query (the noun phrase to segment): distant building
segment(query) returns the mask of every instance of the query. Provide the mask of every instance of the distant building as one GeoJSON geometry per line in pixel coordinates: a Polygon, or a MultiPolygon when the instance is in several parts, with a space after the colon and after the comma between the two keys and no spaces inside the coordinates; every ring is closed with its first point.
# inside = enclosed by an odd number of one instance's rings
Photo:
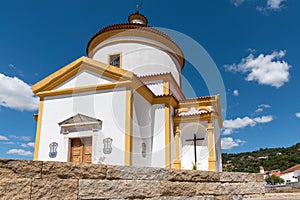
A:
{"type": "Polygon", "coordinates": [[[280,177],[284,179],[286,184],[290,183],[299,182],[300,182],[300,164],[298,164],[286,170],[281,173],[280,177]]]}
{"type": "Polygon", "coordinates": [[[263,167],[261,165],[260,168],[260,174],[264,174],[264,172],[265,172],[263,167]]]}
{"type": "Polygon", "coordinates": [[[262,157],[258,157],[258,159],[268,159],[268,156],[260,156],[262,157]]]}
{"type": "Polygon", "coordinates": [[[280,170],[279,169],[275,169],[277,170],[266,171],[263,173],[267,176],[266,177],[274,175],[272,176],[278,176],[278,178],[281,174],[280,170]]]}

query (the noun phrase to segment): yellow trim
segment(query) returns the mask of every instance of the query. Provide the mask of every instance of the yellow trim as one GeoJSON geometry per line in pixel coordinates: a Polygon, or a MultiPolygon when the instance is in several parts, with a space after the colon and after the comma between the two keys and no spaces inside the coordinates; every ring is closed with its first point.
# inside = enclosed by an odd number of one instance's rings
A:
{"type": "MultiPolygon", "coordinates": [[[[165,46],[171,49],[171,51],[167,49],[160,45],[159,46],[160,49],[168,53],[168,54],[173,53],[172,54],[176,55],[176,59],[180,65],[181,68],[183,68],[184,62],[184,56],[182,51],[178,45],[163,36],[153,32],[141,29],[117,29],[113,30],[110,30],[102,33],[94,37],[89,43],[87,48],[87,52],[89,57],[93,57],[93,55],[96,51],[95,48],[102,42],[108,39],[116,38],[121,37],[128,36],[132,37],[133,36],[138,37],[147,38],[154,41],[162,43],[165,46]]],[[[132,39],[134,40],[127,40],[126,42],[130,41],[132,42],[136,42],[136,40],[132,39]]],[[[117,43],[121,43],[125,40],[118,40],[117,43]]],[[[154,43],[149,43],[153,46],[154,45],[158,45],[154,43]]],[[[144,41],[139,41],[142,42],[144,41]]]]}
{"type": "Polygon", "coordinates": [[[208,143],[209,158],[208,159],[208,167],[209,171],[216,171],[216,166],[215,149],[215,143],[213,135],[213,132],[214,128],[212,123],[210,122],[212,121],[208,121],[207,125],[208,143]]]}
{"type": "Polygon", "coordinates": [[[207,121],[211,119],[215,119],[219,116],[217,114],[213,112],[208,112],[210,113],[205,113],[192,115],[184,116],[174,116],[173,119],[175,125],[179,125],[181,123],[187,123],[194,122],[207,121]]]}
{"type": "Polygon", "coordinates": [[[170,118],[171,114],[170,111],[170,107],[169,105],[165,105],[165,167],[167,168],[171,168],[171,136],[170,129],[171,131],[170,122],[170,118]]]}
{"type": "Polygon", "coordinates": [[[169,95],[170,93],[170,85],[168,81],[163,81],[163,94],[165,95],[169,95]]]}
{"type": "Polygon", "coordinates": [[[180,131],[179,126],[176,126],[175,131],[175,153],[174,168],[177,169],[181,169],[180,151],[180,145],[179,141],[180,135],[180,131]]]}
{"type": "Polygon", "coordinates": [[[178,108],[177,111],[177,115],[178,115],[183,112],[187,112],[191,109],[189,108],[178,108]]]}
{"type": "Polygon", "coordinates": [[[126,122],[125,127],[125,166],[131,166],[132,164],[132,126],[133,108],[133,94],[132,90],[126,90],[126,109],[125,118],[126,122]]]}
{"type": "Polygon", "coordinates": [[[40,143],[40,138],[42,122],[43,109],[44,105],[44,99],[40,98],[39,106],[38,117],[37,125],[36,136],[35,141],[34,154],[33,160],[38,160],[39,149],[40,143]]]}
{"type": "Polygon", "coordinates": [[[131,88],[135,91],[137,92],[142,96],[151,104],[152,104],[154,96],[154,95],[150,89],[146,86],[135,76],[134,77],[132,81],[131,88]]]}
{"type": "MultiPolygon", "coordinates": [[[[154,81],[159,80],[168,81],[170,86],[174,86],[173,87],[180,97],[181,99],[179,100],[184,100],[185,98],[185,97],[180,87],[176,81],[171,73],[162,73],[164,74],[152,75],[141,77],[139,77],[140,80],[145,83],[154,81]]],[[[172,90],[171,92],[173,92],[172,90]]],[[[180,76],[181,78],[181,75],[180,76]]],[[[171,91],[171,88],[170,89],[171,91]]]]}
{"type": "Polygon", "coordinates": [[[222,112],[220,100],[220,95],[218,95],[220,94],[216,95],[216,105],[217,109],[216,109],[219,114],[218,120],[219,128],[221,129],[223,125],[222,114],[222,112]]]}
{"type": "Polygon", "coordinates": [[[198,109],[198,111],[205,110],[207,112],[211,112],[211,109],[207,106],[202,106],[198,107],[197,111],[198,109]]]}
{"type": "Polygon", "coordinates": [[[199,98],[191,99],[187,99],[180,101],[179,100],[178,109],[178,114],[182,112],[188,112],[184,110],[188,110],[193,107],[199,110],[206,110],[207,112],[211,112],[211,109],[207,107],[210,106],[214,107],[213,108],[214,118],[217,119],[219,127],[220,128],[222,128],[222,114],[220,102],[220,95],[214,95],[216,96],[211,96],[199,98]]]}
{"type": "Polygon", "coordinates": [[[115,66],[113,67],[122,68],[122,52],[115,52],[117,53],[108,54],[107,57],[107,64],[111,65],[110,64],[110,56],[117,55],[121,56],[120,57],[120,66],[119,67],[115,66]]]}
{"type": "Polygon", "coordinates": [[[101,84],[93,86],[83,86],[74,88],[70,88],[55,90],[46,91],[42,92],[38,92],[36,95],[40,97],[58,96],[63,95],[67,95],[81,93],[94,91],[105,90],[111,90],[117,88],[119,88],[130,87],[131,83],[131,81],[124,81],[122,82],[118,82],[101,84]]]}
{"type": "Polygon", "coordinates": [[[45,78],[32,86],[32,91],[35,93],[51,90],[60,85],[74,76],[79,72],[86,69],[102,75],[117,81],[121,81],[132,80],[134,76],[134,74],[133,73],[126,70],[105,64],[91,59],[86,57],[81,57],[73,62],[45,78]]]}
{"type": "Polygon", "coordinates": [[[178,101],[171,95],[160,97],[155,97],[155,96],[148,87],[144,85],[144,83],[131,72],[99,62],[86,57],[82,57],[52,74],[32,86],[32,91],[36,94],[41,97],[52,96],[65,95],[69,94],[85,92],[97,90],[105,90],[112,89],[116,87],[123,87],[131,88],[136,91],[146,99],[149,103],[154,104],[171,104],[174,108],[178,107],[178,101]],[[118,82],[112,83],[102,84],[94,86],[86,86],[75,88],[70,88],[54,90],[53,89],[69,79],[83,69],[86,69],[102,75],[113,79],[118,82]],[[131,84],[128,83],[131,82],[131,84]]]}
{"type": "Polygon", "coordinates": [[[203,106],[213,106],[216,100],[215,101],[215,96],[212,96],[214,97],[199,99],[187,99],[179,102],[179,106],[181,107],[188,108],[195,107],[197,108],[203,106]]]}
{"type": "Polygon", "coordinates": [[[178,107],[178,103],[174,96],[170,95],[166,96],[155,96],[153,99],[152,104],[161,104],[170,105],[174,108],[177,108],[178,107]]]}

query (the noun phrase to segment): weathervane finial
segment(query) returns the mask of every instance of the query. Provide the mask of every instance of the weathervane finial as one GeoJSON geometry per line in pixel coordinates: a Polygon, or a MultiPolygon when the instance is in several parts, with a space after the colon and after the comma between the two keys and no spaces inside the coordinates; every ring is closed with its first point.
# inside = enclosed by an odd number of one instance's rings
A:
{"type": "Polygon", "coordinates": [[[141,6],[142,5],[138,4],[136,6],[136,13],[140,13],[139,12],[141,6]]]}

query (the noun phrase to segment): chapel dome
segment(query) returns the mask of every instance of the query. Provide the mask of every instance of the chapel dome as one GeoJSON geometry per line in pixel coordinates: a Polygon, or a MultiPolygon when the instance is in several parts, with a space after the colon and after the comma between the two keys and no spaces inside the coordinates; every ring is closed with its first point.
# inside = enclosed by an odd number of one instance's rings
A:
{"type": "Polygon", "coordinates": [[[103,28],[94,35],[89,41],[86,48],[87,55],[90,57],[94,54],[96,50],[95,48],[101,43],[111,38],[123,36],[142,37],[157,41],[169,48],[167,49],[162,49],[173,56],[177,60],[179,64],[181,69],[183,68],[184,64],[184,57],[183,53],[181,49],[168,35],[161,31],[148,25],[148,19],[143,15],[138,12],[129,15],[127,23],[123,23],[110,25],[103,28]]]}

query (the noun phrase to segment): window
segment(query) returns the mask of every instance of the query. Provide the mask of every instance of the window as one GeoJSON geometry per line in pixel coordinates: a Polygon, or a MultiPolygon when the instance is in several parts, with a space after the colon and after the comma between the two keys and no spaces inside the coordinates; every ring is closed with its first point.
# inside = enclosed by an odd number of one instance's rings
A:
{"type": "Polygon", "coordinates": [[[120,68],[121,66],[120,62],[121,64],[121,54],[112,54],[114,55],[109,55],[109,64],[113,66],[118,67],[120,68]]]}

